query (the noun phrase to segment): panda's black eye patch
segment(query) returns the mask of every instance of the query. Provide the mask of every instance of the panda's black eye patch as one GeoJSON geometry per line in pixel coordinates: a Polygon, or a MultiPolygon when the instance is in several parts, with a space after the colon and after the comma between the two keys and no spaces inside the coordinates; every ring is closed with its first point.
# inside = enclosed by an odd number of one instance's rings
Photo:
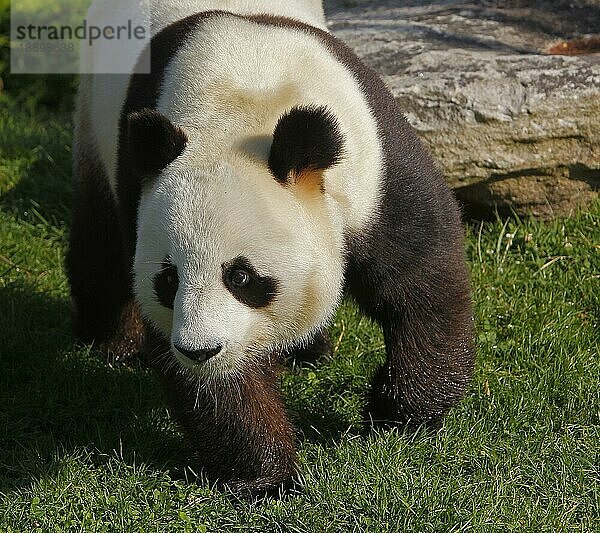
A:
{"type": "Polygon", "coordinates": [[[222,277],[224,285],[238,301],[252,308],[260,308],[265,307],[271,303],[277,295],[278,287],[278,282],[273,278],[265,276],[260,276],[253,267],[247,258],[240,256],[227,263],[222,265],[222,277]]]}
{"type": "Polygon", "coordinates": [[[167,257],[163,262],[161,270],[156,275],[153,281],[155,294],[160,304],[170,309],[173,309],[174,299],[179,285],[179,281],[177,267],[171,263],[170,259],[167,257]]]}

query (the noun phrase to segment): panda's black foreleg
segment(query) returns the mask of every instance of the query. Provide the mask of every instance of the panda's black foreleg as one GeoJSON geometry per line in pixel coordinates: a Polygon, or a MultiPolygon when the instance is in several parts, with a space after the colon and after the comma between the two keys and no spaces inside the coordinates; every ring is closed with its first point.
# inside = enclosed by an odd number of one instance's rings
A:
{"type": "Polygon", "coordinates": [[[418,334],[419,327],[405,318],[399,318],[401,324],[382,321],[387,354],[386,361],[373,378],[371,391],[365,415],[366,423],[376,427],[399,426],[417,427],[423,425],[433,428],[439,427],[447,411],[463,396],[471,376],[472,362],[469,339],[467,335],[461,335],[463,343],[446,343],[436,335],[440,333],[435,331],[436,326],[431,324],[432,330],[422,329],[418,334]],[[429,340],[425,341],[419,336],[429,333],[429,340]]]}
{"type": "Polygon", "coordinates": [[[387,269],[384,263],[380,269],[360,270],[363,274],[358,276],[350,270],[349,276],[350,282],[349,289],[363,311],[377,321],[382,327],[386,348],[386,361],[374,376],[364,421],[371,426],[439,426],[445,414],[465,393],[473,370],[472,321],[469,282],[463,258],[459,256],[454,262],[448,261],[452,268],[436,267],[430,264],[425,268],[403,273],[399,270],[387,269]]]}
{"type": "Polygon", "coordinates": [[[218,378],[200,378],[182,370],[173,360],[168,345],[155,331],[148,329],[148,353],[153,354],[151,364],[157,373],[165,391],[170,413],[182,429],[196,464],[211,482],[217,482],[240,494],[275,494],[291,486],[296,469],[296,455],[294,430],[288,419],[283,401],[278,388],[278,368],[275,362],[271,363],[269,358],[238,376],[218,378]]]}
{"type": "Polygon", "coordinates": [[[114,201],[109,192],[106,179],[100,166],[92,158],[80,156],[76,160],[74,202],[70,238],[65,264],[71,291],[72,320],[75,335],[81,342],[94,343],[105,352],[110,352],[114,357],[123,358],[139,353],[143,345],[144,329],[137,306],[133,302],[130,279],[125,264],[121,243],[121,233],[114,201]]]}

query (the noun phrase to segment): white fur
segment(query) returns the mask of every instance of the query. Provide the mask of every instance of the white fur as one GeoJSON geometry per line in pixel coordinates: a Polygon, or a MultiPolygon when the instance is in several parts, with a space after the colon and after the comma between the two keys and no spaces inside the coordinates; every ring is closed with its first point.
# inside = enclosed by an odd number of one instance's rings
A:
{"type": "Polygon", "coordinates": [[[229,157],[246,160],[258,160],[265,168],[265,176],[257,185],[269,180],[266,165],[271,138],[278,118],[295,105],[323,105],[328,107],[338,119],[347,147],[343,162],[326,173],[325,186],[330,209],[340,216],[345,228],[359,230],[374,214],[378,205],[382,154],[376,123],[370,112],[363,93],[353,75],[330,54],[316,37],[289,29],[268,27],[230,17],[222,17],[208,22],[192,35],[173,60],[167,70],[158,109],[189,134],[190,143],[182,158],[187,166],[197,166],[215,163],[229,157]]]}
{"type": "MultiPolygon", "coordinates": [[[[94,0],[90,9],[93,14],[94,23],[99,26],[110,24],[116,26],[128,18],[124,13],[123,5],[132,2],[150,6],[151,26],[151,34],[154,35],[173,22],[199,12],[213,10],[222,10],[244,15],[265,13],[290,17],[324,29],[326,25],[321,0],[133,0],[94,0]]],[[[93,136],[100,156],[114,190],[114,179],[116,168],[118,123],[122,106],[125,99],[129,76],[124,74],[98,74],[90,78],[83,76],[81,80],[81,90],[93,96],[82,101],[85,109],[80,109],[80,113],[89,113],[89,119],[94,126],[93,136]]],[[[89,47],[84,41],[81,50],[81,60],[87,71],[93,71],[95,65],[105,65],[107,60],[103,57],[103,47],[101,41],[89,47]]],[[[232,34],[225,38],[234,38],[232,34]]]]}
{"type": "MultiPolygon", "coordinates": [[[[187,133],[189,141],[183,154],[143,191],[138,218],[138,237],[135,264],[135,293],[144,313],[172,342],[193,350],[224,344],[223,352],[200,366],[177,353],[180,364],[204,376],[234,375],[253,360],[256,354],[301,343],[329,321],[341,298],[344,263],[344,231],[362,231],[378,210],[382,153],[376,125],[357,81],[314,36],[288,29],[263,26],[226,15],[208,20],[190,36],[168,67],[157,108],[187,133]],[[277,118],[296,105],[326,105],[338,119],[346,147],[343,161],[324,173],[325,195],[307,198],[300,187],[282,187],[269,173],[266,162],[277,118]],[[240,303],[227,291],[221,279],[221,265],[241,255],[247,257],[258,271],[280,281],[280,296],[265,309],[252,309],[240,303]],[[152,281],[167,254],[178,267],[180,283],[173,311],[163,308],[154,297],[152,281]]],[[[117,99],[124,98],[124,89],[113,86],[107,77],[97,76],[93,84],[92,120],[100,154],[114,193],[117,116],[107,97],[110,88],[117,99]]],[[[292,15],[323,27],[320,3],[307,1],[293,4],[269,2],[223,2],[236,5],[238,12],[261,12],[267,6],[271,13],[292,15]]],[[[180,2],[179,16],[191,3],[180,2]]]]}

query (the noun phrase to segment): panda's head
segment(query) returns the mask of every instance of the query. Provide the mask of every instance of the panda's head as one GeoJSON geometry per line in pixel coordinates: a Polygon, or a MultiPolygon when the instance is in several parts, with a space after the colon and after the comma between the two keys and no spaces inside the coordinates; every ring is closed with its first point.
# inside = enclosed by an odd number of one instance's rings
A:
{"type": "Polygon", "coordinates": [[[343,229],[323,185],[323,172],[339,163],[343,150],[343,139],[336,119],[324,107],[296,107],[283,115],[269,137],[268,160],[229,152],[216,162],[194,156],[193,135],[175,126],[161,113],[147,109],[129,115],[126,136],[130,166],[137,179],[142,180],[134,270],[134,286],[136,298],[146,319],[171,343],[172,352],[182,367],[204,376],[234,375],[267,354],[291,348],[304,342],[330,319],[340,299],[343,281],[343,229]]]}

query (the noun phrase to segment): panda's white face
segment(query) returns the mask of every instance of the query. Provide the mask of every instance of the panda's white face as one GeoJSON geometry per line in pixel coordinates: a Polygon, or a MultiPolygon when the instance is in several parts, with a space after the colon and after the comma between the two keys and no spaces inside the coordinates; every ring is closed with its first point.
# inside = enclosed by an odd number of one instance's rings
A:
{"type": "Polygon", "coordinates": [[[235,374],[260,356],[301,343],[330,319],[340,299],[343,280],[342,235],[337,222],[328,215],[325,195],[303,195],[275,181],[265,168],[246,162],[231,162],[208,168],[186,169],[176,163],[145,187],[139,206],[137,246],[134,266],[135,294],[144,315],[171,343],[173,353],[184,368],[203,376],[221,376],[235,374]]]}

